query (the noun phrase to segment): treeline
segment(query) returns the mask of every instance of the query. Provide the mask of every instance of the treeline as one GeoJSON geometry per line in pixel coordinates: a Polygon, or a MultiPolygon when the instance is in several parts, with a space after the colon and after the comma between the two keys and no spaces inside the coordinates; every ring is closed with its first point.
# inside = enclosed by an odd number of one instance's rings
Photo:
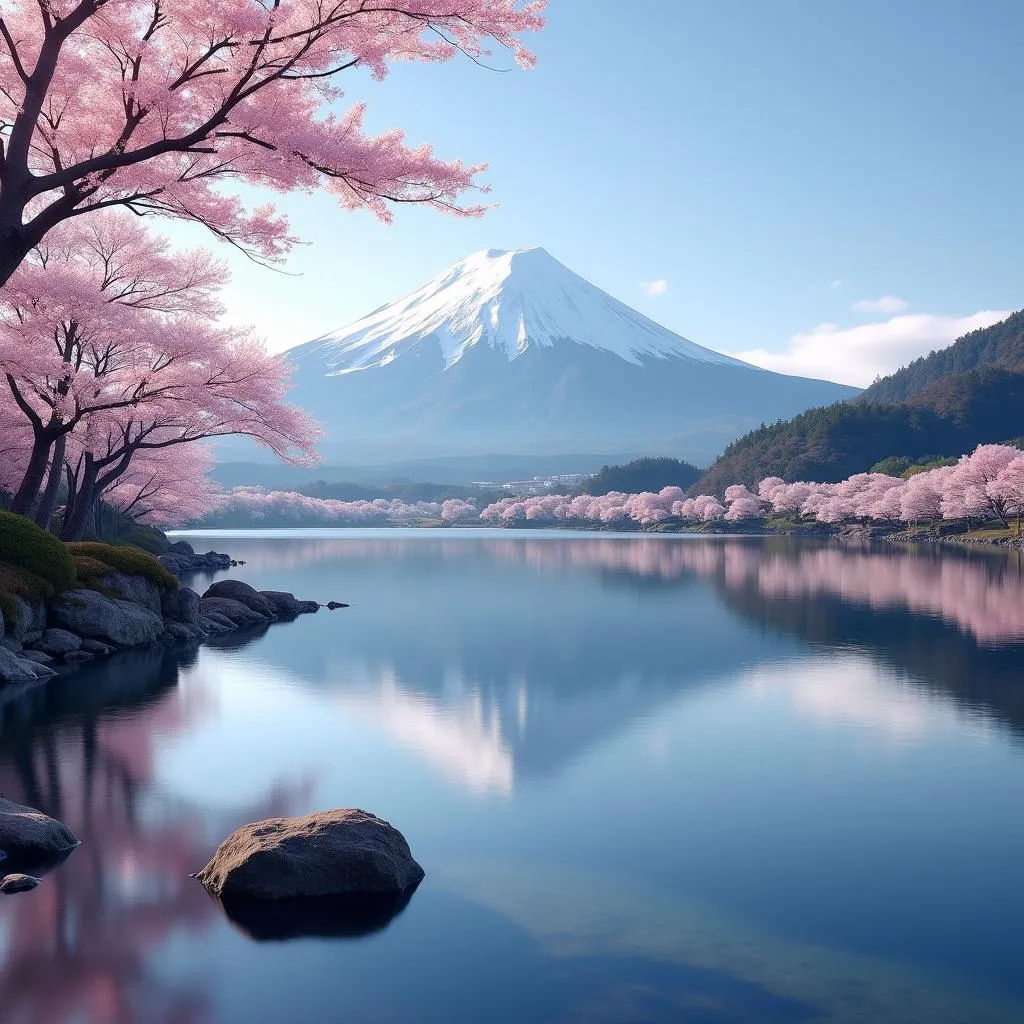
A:
{"type": "Polygon", "coordinates": [[[498,499],[504,493],[467,486],[410,481],[398,481],[383,485],[370,486],[348,482],[328,483],[321,480],[297,488],[298,493],[315,498],[346,502],[369,501],[381,498],[409,503],[424,502],[442,502],[452,499],[475,500],[487,503],[498,499]]]}
{"type": "Polygon", "coordinates": [[[731,444],[692,490],[720,494],[728,486],[738,482],[751,486],[768,475],[790,480],[813,480],[833,483],[865,470],[893,455],[915,462],[972,449],[979,444],[1004,442],[1021,436],[1024,405],[1024,375],[997,368],[984,368],[936,380],[910,401],[892,405],[858,401],[812,409],[791,420],[762,426],[731,444]]]}
{"type": "Polygon", "coordinates": [[[685,490],[700,479],[703,471],[687,462],[669,457],[644,457],[622,465],[606,465],[580,488],[581,492],[596,495],[603,495],[613,491],[627,493],[656,492],[665,487],[675,486],[685,490]]]}

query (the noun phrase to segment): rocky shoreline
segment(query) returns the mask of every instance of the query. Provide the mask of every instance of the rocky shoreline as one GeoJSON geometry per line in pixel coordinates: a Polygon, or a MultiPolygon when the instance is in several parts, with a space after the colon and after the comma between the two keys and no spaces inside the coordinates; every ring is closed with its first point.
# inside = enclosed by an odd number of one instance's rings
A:
{"type": "Polygon", "coordinates": [[[315,601],[301,601],[288,592],[258,591],[240,580],[220,580],[202,594],[180,583],[181,577],[196,572],[226,569],[241,564],[218,552],[195,553],[186,542],[178,542],[158,560],[179,582],[177,586],[163,585],[149,576],[109,569],[88,586],[75,587],[45,601],[33,602],[19,596],[11,596],[7,616],[0,612],[0,684],[41,682],[56,676],[58,666],[72,666],[127,649],[182,643],[201,643],[213,635],[280,621],[291,621],[300,615],[317,612],[321,606],[315,601]]]}

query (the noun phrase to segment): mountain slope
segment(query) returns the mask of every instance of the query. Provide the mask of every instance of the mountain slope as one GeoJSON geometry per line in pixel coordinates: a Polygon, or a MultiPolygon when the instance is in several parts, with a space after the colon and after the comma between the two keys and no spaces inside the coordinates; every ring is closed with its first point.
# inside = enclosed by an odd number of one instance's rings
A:
{"type": "Polygon", "coordinates": [[[321,420],[328,434],[324,455],[366,462],[499,452],[520,455],[577,453],[674,455],[705,463],[752,425],[856,394],[855,388],[770,373],[695,344],[662,327],[585,281],[540,249],[481,252],[453,266],[405,298],[381,308],[353,324],[290,351],[297,370],[291,399],[321,420]]]}
{"type": "Polygon", "coordinates": [[[929,386],[945,377],[987,367],[995,367],[1013,372],[1024,371],[1024,311],[1019,311],[999,323],[970,333],[960,338],[949,347],[913,361],[895,373],[876,382],[863,393],[863,400],[871,402],[901,402],[913,397],[929,386]]]}
{"type": "Polygon", "coordinates": [[[839,481],[890,456],[905,456],[914,459],[933,454],[957,455],[972,449],[978,444],[1006,442],[1024,434],[1024,373],[1011,373],[995,366],[940,378],[907,402],[888,404],[855,401],[809,410],[789,421],[762,426],[730,445],[693,489],[708,493],[721,493],[727,485],[738,482],[752,486],[767,476],[779,476],[787,480],[839,481]]]}

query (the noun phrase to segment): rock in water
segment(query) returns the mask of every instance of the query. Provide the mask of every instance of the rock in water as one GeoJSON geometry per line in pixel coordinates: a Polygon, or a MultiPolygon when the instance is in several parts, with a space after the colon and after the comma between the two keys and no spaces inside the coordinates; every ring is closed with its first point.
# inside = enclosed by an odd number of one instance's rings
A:
{"type": "Polygon", "coordinates": [[[240,827],[221,844],[211,861],[196,877],[215,896],[270,899],[337,895],[347,893],[395,893],[416,884],[425,876],[400,832],[374,815],[359,809],[338,809],[300,817],[270,819],[240,827]]]}
{"type": "Polygon", "coordinates": [[[242,626],[255,625],[271,621],[272,617],[256,611],[249,606],[238,601],[224,597],[204,597],[200,603],[200,613],[207,616],[215,615],[222,616],[232,624],[232,628],[242,626]]]}
{"type": "Polygon", "coordinates": [[[82,639],[75,634],[63,629],[55,628],[50,628],[43,631],[41,638],[35,644],[36,649],[54,657],[62,656],[82,648],[82,639]]]}
{"type": "Polygon", "coordinates": [[[0,894],[9,895],[29,891],[40,885],[40,879],[26,874],[11,874],[0,880],[0,894]]]}
{"type": "Polygon", "coordinates": [[[202,596],[203,600],[218,598],[231,600],[242,604],[258,614],[267,618],[276,618],[276,609],[274,604],[265,596],[246,583],[239,580],[230,579],[216,582],[210,586],[202,596]]]}
{"type": "Polygon", "coordinates": [[[331,600],[326,606],[329,610],[333,610],[350,607],[349,604],[331,600]]]}
{"type": "Polygon", "coordinates": [[[57,674],[47,666],[14,654],[6,647],[0,647],[0,682],[16,683],[31,682],[49,678],[57,674]]]}
{"type": "Polygon", "coordinates": [[[37,810],[0,798],[0,848],[6,852],[8,858],[22,862],[48,861],[61,856],[78,845],[80,841],[65,825],[37,810]]]}
{"type": "Polygon", "coordinates": [[[161,596],[161,609],[164,619],[173,621],[193,626],[198,625],[200,612],[200,597],[196,592],[187,587],[182,586],[175,590],[164,590],[161,596]]]}

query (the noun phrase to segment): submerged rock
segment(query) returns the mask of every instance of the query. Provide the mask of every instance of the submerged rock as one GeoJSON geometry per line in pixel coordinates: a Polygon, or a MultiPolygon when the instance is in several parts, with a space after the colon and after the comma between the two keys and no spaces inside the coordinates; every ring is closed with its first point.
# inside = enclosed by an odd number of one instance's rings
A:
{"type": "Polygon", "coordinates": [[[5,876],[0,882],[0,894],[9,895],[33,890],[41,884],[40,879],[30,875],[16,873],[5,876]]]}
{"type": "Polygon", "coordinates": [[[22,863],[45,863],[58,859],[79,845],[79,840],[65,825],[33,808],[16,804],[0,797],[0,848],[6,853],[8,861],[22,863]]]}
{"type": "Polygon", "coordinates": [[[246,897],[267,900],[360,893],[398,893],[418,883],[425,874],[413,857],[404,836],[387,822],[363,810],[348,808],[316,813],[302,817],[270,819],[240,827],[219,846],[210,863],[196,876],[210,892],[218,897],[246,897]]]}

